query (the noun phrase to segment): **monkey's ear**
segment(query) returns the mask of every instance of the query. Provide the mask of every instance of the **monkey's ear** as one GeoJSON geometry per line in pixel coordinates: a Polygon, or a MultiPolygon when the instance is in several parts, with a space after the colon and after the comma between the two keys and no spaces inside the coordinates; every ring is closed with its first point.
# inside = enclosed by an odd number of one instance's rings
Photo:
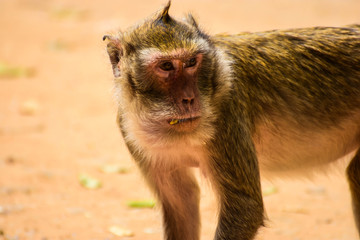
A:
{"type": "Polygon", "coordinates": [[[120,60],[120,59],[123,55],[123,48],[120,42],[120,39],[117,37],[109,35],[105,35],[104,37],[103,35],[103,41],[107,40],[108,42],[107,47],[107,51],[109,56],[113,71],[114,77],[120,77],[121,73],[118,64],[120,60]]]}
{"type": "Polygon", "coordinates": [[[171,17],[170,17],[168,12],[171,5],[171,0],[168,1],[168,2],[162,10],[157,17],[157,21],[161,22],[165,24],[169,24],[171,21],[172,20],[171,17]]]}
{"type": "Polygon", "coordinates": [[[197,22],[191,13],[190,13],[185,17],[185,21],[196,28],[199,29],[198,23],[197,22]]]}
{"type": "Polygon", "coordinates": [[[202,30],[199,26],[197,22],[191,13],[189,13],[186,17],[185,15],[185,19],[184,19],[186,23],[190,24],[191,26],[195,27],[196,30],[199,35],[205,39],[209,39],[210,38],[209,35],[208,35],[204,32],[202,30]]]}

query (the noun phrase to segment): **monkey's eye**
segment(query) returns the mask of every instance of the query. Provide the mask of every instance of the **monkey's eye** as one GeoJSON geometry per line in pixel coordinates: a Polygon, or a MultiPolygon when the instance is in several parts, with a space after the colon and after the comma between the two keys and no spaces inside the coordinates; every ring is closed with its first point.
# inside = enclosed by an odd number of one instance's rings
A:
{"type": "Polygon", "coordinates": [[[191,67],[195,66],[197,62],[195,57],[193,58],[192,58],[186,63],[186,67],[191,67]]]}
{"type": "Polygon", "coordinates": [[[165,71],[169,71],[174,70],[174,68],[173,64],[169,61],[165,62],[164,62],[159,65],[160,69],[164,70],[165,71]]]}

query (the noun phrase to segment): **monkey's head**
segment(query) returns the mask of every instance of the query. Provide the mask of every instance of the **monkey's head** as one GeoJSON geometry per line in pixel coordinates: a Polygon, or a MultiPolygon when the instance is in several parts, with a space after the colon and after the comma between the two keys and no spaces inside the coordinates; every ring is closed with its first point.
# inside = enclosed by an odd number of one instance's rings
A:
{"type": "Polygon", "coordinates": [[[113,69],[119,104],[123,122],[123,128],[132,128],[137,132],[142,132],[158,141],[162,139],[168,141],[172,138],[183,137],[189,135],[194,136],[212,133],[209,127],[214,120],[213,108],[216,104],[216,97],[224,84],[219,82],[224,68],[220,66],[219,54],[212,44],[211,38],[200,30],[194,18],[190,15],[183,21],[179,21],[169,16],[168,11],[170,6],[170,2],[163,9],[143,22],[115,36],[104,36],[108,41],[107,49],[113,69]]]}

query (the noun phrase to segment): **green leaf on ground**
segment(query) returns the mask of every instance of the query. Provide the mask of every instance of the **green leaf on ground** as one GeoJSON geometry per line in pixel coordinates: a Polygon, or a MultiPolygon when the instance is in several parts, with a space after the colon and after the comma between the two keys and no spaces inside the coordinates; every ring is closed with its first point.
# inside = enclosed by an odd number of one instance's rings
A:
{"type": "Polygon", "coordinates": [[[90,176],[86,174],[80,174],[79,178],[80,184],[84,187],[88,189],[97,189],[102,187],[102,183],[97,179],[90,176]]]}
{"type": "Polygon", "coordinates": [[[3,62],[0,62],[0,78],[12,78],[29,77],[33,76],[35,72],[34,69],[10,65],[3,62]]]}
{"type": "Polygon", "coordinates": [[[128,207],[135,208],[154,208],[156,203],[155,202],[154,200],[138,200],[136,201],[131,201],[127,202],[128,207]]]}
{"type": "Polygon", "coordinates": [[[263,192],[263,196],[268,196],[274,194],[276,194],[278,192],[278,188],[275,186],[271,186],[269,187],[268,187],[264,189],[263,188],[262,194],[263,192]]]}

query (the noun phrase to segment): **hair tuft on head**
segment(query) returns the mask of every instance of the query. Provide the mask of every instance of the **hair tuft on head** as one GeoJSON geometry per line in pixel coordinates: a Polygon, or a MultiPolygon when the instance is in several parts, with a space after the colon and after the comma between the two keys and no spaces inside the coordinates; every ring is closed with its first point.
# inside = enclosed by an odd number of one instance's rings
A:
{"type": "Polygon", "coordinates": [[[168,1],[168,2],[163,9],[160,14],[158,20],[161,21],[166,24],[170,23],[171,19],[171,16],[170,18],[168,11],[169,13],[169,9],[171,5],[171,0],[168,1]]]}

